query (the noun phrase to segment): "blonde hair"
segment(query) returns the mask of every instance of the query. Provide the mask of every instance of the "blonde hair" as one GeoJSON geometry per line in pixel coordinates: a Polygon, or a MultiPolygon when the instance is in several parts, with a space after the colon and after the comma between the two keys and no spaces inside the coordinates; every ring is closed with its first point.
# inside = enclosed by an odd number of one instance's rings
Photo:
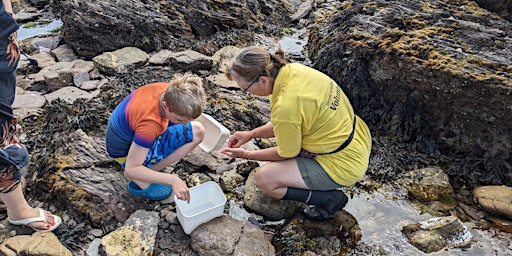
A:
{"type": "Polygon", "coordinates": [[[170,82],[165,94],[164,99],[170,111],[178,115],[192,119],[197,118],[203,112],[206,101],[206,95],[203,88],[202,78],[191,74],[185,74],[183,75],[175,75],[170,82]]]}
{"type": "Polygon", "coordinates": [[[273,55],[265,48],[257,46],[253,46],[242,49],[238,55],[227,68],[226,75],[229,80],[233,80],[233,72],[246,82],[249,83],[253,82],[261,76],[269,76],[275,78],[280,68],[286,64],[283,50],[279,47],[273,55]]]}

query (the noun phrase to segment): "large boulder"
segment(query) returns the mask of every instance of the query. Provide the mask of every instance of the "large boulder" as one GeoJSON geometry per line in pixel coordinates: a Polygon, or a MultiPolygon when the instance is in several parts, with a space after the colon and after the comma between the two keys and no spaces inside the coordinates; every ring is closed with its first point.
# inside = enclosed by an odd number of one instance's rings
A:
{"type": "Polygon", "coordinates": [[[374,135],[388,135],[413,145],[414,149],[434,156],[437,161],[443,158],[442,153],[457,153],[449,156],[446,164],[451,166],[449,174],[465,181],[491,182],[512,185],[512,135],[510,131],[512,98],[512,51],[512,42],[509,36],[512,30],[512,24],[481,8],[474,1],[430,1],[428,9],[422,1],[399,1],[371,2],[356,0],[340,9],[338,13],[333,13],[329,23],[320,25],[311,33],[309,43],[315,68],[325,72],[336,80],[352,100],[356,111],[369,125],[374,135]],[[461,161],[454,161],[454,156],[461,161]]]}
{"type": "Polygon", "coordinates": [[[147,52],[151,52],[165,47],[177,39],[195,39],[211,36],[218,32],[236,29],[260,29],[271,19],[275,25],[289,21],[289,9],[285,3],[289,1],[274,0],[262,1],[253,0],[235,1],[188,1],[181,0],[173,1],[138,0],[124,1],[76,1],[66,0],[64,1],[53,1],[54,9],[60,11],[64,23],[63,38],[80,56],[91,58],[104,52],[130,46],[137,47],[147,52]]]}

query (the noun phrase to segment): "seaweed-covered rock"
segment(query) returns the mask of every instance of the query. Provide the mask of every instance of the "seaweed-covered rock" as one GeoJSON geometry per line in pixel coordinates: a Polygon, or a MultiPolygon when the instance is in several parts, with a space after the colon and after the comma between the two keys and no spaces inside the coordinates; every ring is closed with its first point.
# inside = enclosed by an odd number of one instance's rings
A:
{"type": "Polygon", "coordinates": [[[334,78],[349,96],[357,113],[368,123],[374,135],[391,136],[400,141],[409,143],[414,150],[427,153],[438,161],[446,157],[441,152],[451,154],[446,164],[450,166],[449,174],[461,182],[467,181],[511,185],[512,133],[510,133],[512,94],[512,42],[509,36],[512,32],[512,24],[481,8],[472,1],[406,1],[372,1],[356,0],[331,13],[327,25],[320,20],[318,27],[312,31],[309,42],[314,66],[334,78]]]}

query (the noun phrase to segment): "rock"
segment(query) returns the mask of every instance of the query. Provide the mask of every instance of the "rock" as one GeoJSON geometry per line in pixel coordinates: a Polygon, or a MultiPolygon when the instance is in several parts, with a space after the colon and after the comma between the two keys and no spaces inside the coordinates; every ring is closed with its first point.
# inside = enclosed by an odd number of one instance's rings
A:
{"type": "MultiPolygon", "coordinates": [[[[46,66],[37,73],[34,78],[34,83],[44,83],[50,88],[54,90],[62,88],[68,86],[72,86],[74,82],[74,76],[79,73],[88,73],[94,69],[94,63],[90,61],[86,61],[79,59],[69,62],[58,62],[54,64],[51,64],[51,60],[49,63],[52,65],[46,66]]],[[[48,64],[48,62],[41,62],[40,66],[48,64]]]]}
{"type": "Polygon", "coordinates": [[[233,46],[226,46],[215,52],[215,53],[212,57],[213,65],[218,69],[219,73],[225,73],[228,65],[230,64],[233,59],[237,56],[241,49],[239,47],[233,46]]]}
{"type": "Polygon", "coordinates": [[[35,6],[38,7],[42,7],[49,4],[50,2],[50,0],[29,0],[27,1],[31,3],[35,6]]]}
{"type": "Polygon", "coordinates": [[[289,15],[289,10],[286,2],[277,0],[259,1],[222,2],[216,1],[191,1],[163,2],[138,0],[118,3],[111,2],[83,1],[79,3],[75,1],[52,1],[52,8],[60,12],[60,16],[65,20],[63,39],[69,45],[81,56],[91,58],[99,54],[130,46],[139,48],[147,52],[159,50],[164,46],[175,44],[180,41],[195,40],[205,37],[212,36],[219,32],[229,32],[236,33],[236,29],[258,29],[268,22],[285,26],[289,15]]]}
{"type": "Polygon", "coordinates": [[[309,14],[315,3],[315,0],[308,0],[306,1],[305,1],[301,4],[293,15],[291,15],[291,19],[294,21],[297,21],[303,18],[307,15],[309,14]]]}
{"type": "Polygon", "coordinates": [[[476,207],[472,207],[462,202],[457,203],[459,204],[460,209],[464,211],[464,213],[471,217],[473,219],[479,221],[486,216],[484,215],[486,214],[481,214],[484,212],[480,210],[475,206],[476,207]]]}
{"type": "Polygon", "coordinates": [[[50,53],[53,49],[57,48],[60,43],[61,39],[61,36],[56,36],[52,37],[48,37],[38,38],[33,39],[31,43],[33,47],[39,51],[41,53],[50,53]]]}
{"type": "Polygon", "coordinates": [[[187,162],[192,166],[199,168],[199,167],[204,166],[208,167],[208,169],[212,170],[216,170],[227,163],[230,159],[229,157],[216,151],[206,152],[198,147],[193,150],[191,154],[186,155],[183,159],[187,162]]]}
{"type": "Polygon", "coordinates": [[[89,256],[98,256],[99,254],[99,248],[101,245],[101,239],[99,238],[95,238],[89,245],[88,250],[87,248],[86,255],[89,256]]]}
{"type": "Polygon", "coordinates": [[[124,74],[134,69],[139,68],[146,64],[149,59],[149,57],[147,53],[135,47],[127,47],[111,52],[107,52],[97,56],[93,58],[94,66],[99,69],[103,73],[111,75],[120,74],[124,74]]]}
{"type": "Polygon", "coordinates": [[[407,237],[410,243],[423,252],[428,253],[439,251],[449,245],[453,247],[468,247],[471,245],[472,235],[457,217],[453,216],[446,217],[433,218],[416,224],[411,224],[403,227],[402,231],[407,237]]]}
{"type": "Polygon", "coordinates": [[[98,80],[89,80],[91,81],[86,81],[81,84],[80,89],[87,91],[89,91],[97,89],[99,86],[100,88],[100,81],[98,80]]]}
{"type": "Polygon", "coordinates": [[[191,234],[191,245],[194,251],[201,256],[231,255],[250,256],[270,256],[275,255],[275,249],[270,242],[266,239],[263,231],[249,222],[245,222],[238,221],[228,216],[224,215],[199,226],[191,234]]]}
{"type": "Polygon", "coordinates": [[[151,56],[148,62],[153,65],[168,65],[170,62],[169,56],[173,53],[172,51],[163,49],[157,52],[151,56]]]}
{"type": "Polygon", "coordinates": [[[83,83],[84,83],[90,80],[90,76],[88,72],[80,72],[75,74],[74,73],[73,79],[73,83],[76,87],[81,88],[83,83]]]}
{"type": "Polygon", "coordinates": [[[46,100],[44,96],[40,95],[42,94],[38,92],[27,92],[25,93],[20,95],[16,95],[15,99],[13,103],[12,107],[14,110],[21,109],[36,109],[41,108],[46,104],[46,100]]]}
{"type": "Polygon", "coordinates": [[[451,186],[449,178],[442,169],[438,168],[424,168],[412,172],[410,175],[412,180],[410,184],[408,184],[407,188],[409,192],[417,199],[427,201],[444,200],[446,201],[454,197],[454,192],[451,186]]]}
{"type": "Polygon", "coordinates": [[[246,180],[244,188],[244,202],[245,206],[254,211],[258,213],[271,220],[278,220],[286,218],[290,218],[299,208],[299,203],[295,201],[285,200],[279,200],[272,197],[268,195],[262,193],[256,186],[254,180],[254,170],[246,180]]]}
{"type": "Polygon", "coordinates": [[[512,2],[511,2],[507,0],[475,0],[476,4],[477,3],[484,8],[488,10],[496,13],[505,19],[512,22],[512,2]]]}
{"type": "Polygon", "coordinates": [[[361,240],[362,235],[361,230],[354,216],[344,210],[336,212],[333,218],[322,221],[310,221],[301,214],[294,215],[293,219],[287,222],[285,226],[280,229],[273,237],[274,245],[278,248],[282,248],[281,255],[298,255],[298,253],[308,250],[314,252],[319,255],[338,255],[340,252],[352,247],[361,240]]]}
{"type": "Polygon", "coordinates": [[[512,183],[512,134],[509,129],[512,119],[509,108],[512,104],[512,77],[511,67],[512,59],[510,34],[512,23],[493,15],[485,15],[486,11],[480,8],[472,1],[430,1],[432,8],[423,8],[419,2],[387,1],[385,5],[370,5],[367,1],[357,0],[345,5],[334,13],[327,13],[328,19],[318,19],[309,36],[308,47],[314,67],[335,79],[353,103],[355,109],[365,112],[363,118],[372,129],[383,131],[388,135],[418,141],[430,140],[420,147],[434,155],[439,148],[430,146],[438,143],[442,152],[457,152],[457,158],[463,158],[459,163],[447,162],[451,165],[458,164],[448,173],[463,180],[476,176],[497,180],[505,177],[502,182],[512,183]],[[478,161],[485,161],[483,175],[481,168],[470,168],[478,161]],[[465,63],[468,58],[474,61],[465,63]]]}
{"type": "Polygon", "coordinates": [[[38,18],[43,14],[39,13],[30,13],[22,12],[21,12],[14,13],[14,15],[15,20],[19,23],[23,23],[36,20],[38,18]]]}
{"type": "Polygon", "coordinates": [[[8,256],[23,255],[67,256],[73,256],[72,252],[62,245],[59,240],[57,236],[52,232],[36,232],[31,235],[21,235],[9,238],[4,241],[0,246],[0,254],[8,256]]]}
{"type": "Polygon", "coordinates": [[[59,167],[64,169],[55,175],[50,186],[55,194],[55,200],[60,202],[60,207],[68,210],[74,213],[75,217],[85,218],[89,220],[94,227],[100,227],[108,231],[117,226],[116,222],[125,222],[131,214],[137,210],[147,207],[148,202],[130,194],[126,189],[128,180],[123,173],[116,170],[105,149],[104,137],[90,137],[81,130],[77,130],[70,134],[68,140],[74,141],[71,152],[67,152],[62,150],[55,152],[55,157],[60,163],[59,167]]]}
{"type": "Polygon", "coordinates": [[[70,62],[75,60],[79,58],[78,57],[70,46],[66,44],[62,45],[61,45],[51,51],[51,54],[60,62],[70,62]]]}
{"type": "Polygon", "coordinates": [[[224,192],[225,191],[232,191],[245,181],[245,178],[241,175],[237,173],[236,174],[236,170],[234,171],[229,171],[223,172],[220,178],[220,185],[224,192]]]}
{"type": "Polygon", "coordinates": [[[87,92],[76,87],[71,86],[67,86],[60,89],[54,92],[44,95],[46,101],[51,102],[56,99],[60,99],[67,102],[71,104],[77,99],[81,98],[86,99],[90,99],[92,98],[91,94],[87,92]]]}
{"type": "MultiPolygon", "coordinates": [[[[38,68],[44,68],[50,66],[55,65],[57,62],[54,57],[50,53],[46,52],[40,52],[42,53],[37,53],[32,55],[31,57],[38,61],[38,68]]],[[[44,77],[43,79],[36,80],[36,82],[40,81],[44,81],[44,77]]]]}
{"type": "Polygon", "coordinates": [[[211,70],[213,63],[211,57],[207,56],[195,51],[191,50],[187,50],[179,52],[171,53],[169,56],[169,61],[170,65],[180,70],[184,70],[192,72],[197,72],[201,70],[211,70]]]}
{"type": "Polygon", "coordinates": [[[157,212],[150,212],[139,210],[130,216],[130,217],[122,227],[108,234],[101,239],[102,251],[108,256],[119,256],[142,255],[152,255],[155,244],[155,238],[158,228],[159,217],[157,212]]]}
{"type": "Polygon", "coordinates": [[[488,215],[487,217],[486,215],[486,220],[493,223],[500,229],[508,233],[512,233],[512,222],[509,220],[498,217],[488,215]]]}
{"type": "Polygon", "coordinates": [[[504,216],[512,220],[512,187],[502,186],[484,186],[476,188],[473,192],[473,197],[476,203],[483,209],[488,212],[504,216]]]}
{"type": "Polygon", "coordinates": [[[216,85],[222,87],[230,89],[238,89],[240,88],[236,82],[228,79],[225,74],[215,74],[214,75],[210,75],[207,79],[216,85]]]}

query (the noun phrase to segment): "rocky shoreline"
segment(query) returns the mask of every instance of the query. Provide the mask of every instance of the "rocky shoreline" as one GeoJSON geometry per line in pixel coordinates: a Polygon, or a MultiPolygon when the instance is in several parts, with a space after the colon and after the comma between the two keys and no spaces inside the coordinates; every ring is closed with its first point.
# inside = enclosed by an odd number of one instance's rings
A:
{"type": "MultiPolygon", "coordinates": [[[[199,52],[196,47],[180,50],[165,49],[151,52],[135,47],[125,47],[84,58],[58,36],[30,39],[22,42],[39,63],[38,67],[29,66],[27,61],[21,61],[18,71],[18,93],[15,104],[15,111],[20,117],[24,135],[22,139],[33,156],[26,174],[28,195],[32,198],[31,203],[44,205],[63,215],[64,223],[55,233],[57,237],[45,236],[53,241],[51,248],[64,248],[74,255],[117,255],[115,249],[122,245],[126,255],[306,255],[338,255],[341,251],[348,255],[390,255],[411,250],[406,249],[395,251],[362,238],[362,227],[387,227],[383,222],[373,223],[362,215],[354,214],[360,206],[349,206],[331,221],[323,223],[308,222],[300,212],[302,206],[279,203],[259,194],[251,183],[251,171],[261,163],[246,161],[232,161],[217,152],[206,153],[198,149],[167,170],[178,174],[192,186],[211,180],[220,184],[228,198],[224,216],[200,227],[189,236],[184,233],[176,218],[175,204],[172,199],[154,203],[131,197],[125,189],[127,180],[104,152],[103,133],[110,111],[130,91],[148,82],[167,80],[176,72],[192,72],[204,78],[209,98],[206,111],[232,130],[254,128],[268,120],[268,102],[265,98],[248,97],[239,93],[236,84],[226,80],[222,73],[226,63],[234,56],[239,47],[231,45],[214,50],[199,52]],[[219,238],[228,241],[226,247],[219,247],[219,238]],[[247,195],[258,199],[248,202],[247,195]],[[42,51],[33,45],[52,50],[42,51]],[[58,40],[58,47],[50,47],[58,40]],[[139,243],[130,243],[134,239],[139,239],[139,243]],[[120,61],[108,62],[113,57],[120,61]]],[[[413,241],[407,241],[419,248],[411,251],[419,255],[433,251],[445,250],[443,255],[457,255],[459,251],[471,255],[492,254],[507,255],[512,245],[511,231],[507,229],[509,219],[498,214],[507,214],[508,208],[501,208],[501,212],[490,211],[497,204],[508,202],[511,192],[500,188],[488,187],[485,193],[473,193],[473,188],[461,186],[456,181],[455,191],[449,176],[427,154],[404,148],[413,147],[416,142],[398,141],[376,132],[371,168],[366,179],[346,190],[353,195],[352,205],[365,204],[360,196],[367,193],[377,196],[381,188],[391,185],[392,197],[381,201],[382,205],[401,198],[399,190],[406,188],[405,201],[415,202],[411,207],[419,219],[425,220],[436,217],[456,217],[473,235],[472,242],[458,245],[437,243],[437,247],[426,248],[413,241]],[[491,244],[500,244],[496,249],[491,244]]],[[[30,230],[5,225],[4,237],[11,239],[25,239],[30,230]]],[[[420,226],[405,228],[404,234],[393,234],[403,240],[416,232],[424,234],[420,226]]],[[[255,141],[253,147],[265,147],[273,141],[255,141]]],[[[322,2],[318,0],[315,12],[324,12],[329,9],[320,9],[322,2]]],[[[294,60],[310,61],[306,57],[295,56],[294,60]]],[[[361,94],[348,87],[354,97],[361,94]]],[[[33,239],[45,239],[34,233],[33,239]]],[[[365,97],[357,97],[356,102],[365,97]]]]}

